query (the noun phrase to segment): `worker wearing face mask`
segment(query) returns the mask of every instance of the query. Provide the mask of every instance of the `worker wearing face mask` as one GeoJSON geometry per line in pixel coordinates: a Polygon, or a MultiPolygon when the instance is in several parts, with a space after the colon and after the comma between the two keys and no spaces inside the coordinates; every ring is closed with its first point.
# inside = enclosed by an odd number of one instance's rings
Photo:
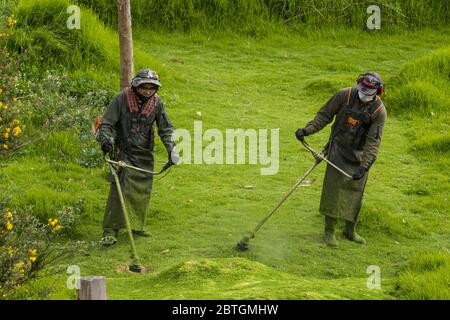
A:
{"type": "Polygon", "coordinates": [[[300,140],[319,131],[329,124],[334,120],[329,141],[326,148],[327,158],[343,170],[353,175],[353,179],[348,178],[331,166],[327,166],[323,187],[320,207],[320,211],[325,217],[325,230],[324,239],[326,244],[331,247],[338,247],[335,235],[335,227],[338,219],[343,219],[345,223],[344,235],[347,239],[364,245],[366,241],[356,233],[356,226],[361,208],[364,191],[368,177],[368,173],[376,159],[380,146],[384,124],[387,116],[386,110],[380,97],[384,91],[384,85],[380,76],[374,72],[368,72],[359,76],[356,86],[338,91],[318,112],[313,120],[304,127],[296,131],[296,137],[300,140]]]}
{"type": "MultiPolygon", "coordinates": [[[[164,103],[157,93],[161,85],[157,73],[149,69],[141,69],[131,81],[131,87],[118,94],[110,103],[101,121],[97,137],[105,154],[109,153],[113,160],[122,161],[132,166],[146,170],[153,171],[154,165],[154,124],[168,154],[168,163],[176,163],[178,159],[173,138],[173,127],[166,111],[164,103]]],[[[151,195],[153,178],[152,174],[124,168],[118,173],[125,202],[129,212],[132,231],[134,235],[148,237],[150,233],[144,230],[146,214],[151,195]]],[[[114,180],[110,177],[111,186],[108,200],[106,206],[103,224],[103,236],[100,242],[104,245],[111,245],[117,242],[118,231],[125,228],[125,222],[117,190],[114,180]]]]}

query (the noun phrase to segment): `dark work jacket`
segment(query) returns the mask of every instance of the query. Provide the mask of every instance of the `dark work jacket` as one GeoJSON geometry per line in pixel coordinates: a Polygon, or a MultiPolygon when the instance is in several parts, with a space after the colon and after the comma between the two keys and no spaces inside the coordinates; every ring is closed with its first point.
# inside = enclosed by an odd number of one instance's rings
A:
{"type": "MultiPolygon", "coordinates": [[[[381,100],[377,97],[375,101],[369,104],[362,104],[358,97],[357,89],[353,87],[344,89],[338,92],[320,109],[315,118],[305,126],[306,133],[310,135],[322,129],[334,120],[327,150],[327,158],[339,167],[351,175],[361,166],[369,170],[376,160],[380,146],[386,116],[386,110],[381,100]]],[[[325,176],[320,207],[320,211],[325,215],[337,218],[341,218],[351,221],[356,221],[360,212],[362,199],[368,176],[367,172],[362,179],[356,181],[348,178],[332,167],[328,165],[325,176]]]]}

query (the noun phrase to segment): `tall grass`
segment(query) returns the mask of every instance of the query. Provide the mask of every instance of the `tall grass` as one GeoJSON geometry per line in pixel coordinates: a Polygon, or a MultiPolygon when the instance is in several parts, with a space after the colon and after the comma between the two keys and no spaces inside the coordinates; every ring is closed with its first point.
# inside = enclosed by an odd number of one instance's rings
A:
{"type": "Polygon", "coordinates": [[[398,283],[400,294],[407,299],[446,300],[450,299],[450,255],[442,253],[431,253],[414,256],[411,260],[409,268],[405,272],[400,275],[398,283]]]}
{"type": "MultiPolygon", "coordinates": [[[[298,28],[315,29],[325,27],[341,27],[364,29],[369,15],[366,11],[369,5],[377,4],[381,8],[382,18],[382,23],[385,28],[397,27],[410,29],[414,28],[447,26],[450,19],[450,5],[448,1],[430,0],[388,0],[382,1],[360,0],[215,0],[208,1],[199,0],[132,0],[132,16],[136,25],[150,27],[156,30],[183,31],[198,28],[209,30],[232,30],[242,33],[258,33],[276,30],[283,26],[298,28]]],[[[115,1],[103,0],[79,0],[78,2],[90,7],[98,14],[101,19],[110,25],[117,26],[117,10],[115,1]]]]}
{"type": "MultiPolygon", "coordinates": [[[[132,0],[132,15],[135,28],[141,28],[148,32],[187,31],[214,32],[229,31],[256,37],[263,37],[269,34],[290,29],[304,33],[314,29],[347,27],[359,29],[364,29],[368,15],[366,11],[368,5],[373,3],[367,0],[342,0],[336,1],[314,0],[216,0],[209,1],[196,0],[132,0]]],[[[14,52],[27,52],[33,61],[29,65],[48,67],[62,64],[67,69],[74,70],[104,67],[110,71],[118,71],[119,52],[117,35],[112,29],[117,29],[117,12],[116,1],[104,0],[79,0],[75,1],[61,0],[1,0],[10,13],[17,1],[17,7],[14,12],[18,21],[17,30],[8,42],[9,49],[14,52]],[[71,30],[66,27],[66,22],[69,16],[66,11],[67,7],[75,3],[82,6],[80,30],[71,30]]],[[[450,6],[447,2],[431,1],[412,1],[402,0],[394,2],[389,0],[382,3],[382,21],[389,21],[388,26],[405,27],[445,26],[450,19],[450,6]],[[417,20],[412,14],[417,11],[417,20]]],[[[158,70],[164,77],[164,69],[158,61],[143,53],[137,48],[135,53],[136,59],[136,68],[150,66],[158,70]]]]}
{"type": "Polygon", "coordinates": [[[448,113],[450,106],[450,102],[448,98],[450,94],[450,46],[436,51],[430,54],[408,63],[404,66],[399,75],[391,80],[390,85],[393,89],[391,94],[387,98],[391,110],[397,114],[428,115],[438,113],[448,113]]]}
{"type": "MultiPolygon", "coordinates": [[[[44,70],[60,66],[71,71],[89,71],[95,69],[97,75],[104,74],[101,78],[110,80],[111,77],[117,77],[119,66],[119,47],[117,33],[104,25],[90,9],[81,8],[81,30],[67,28],[67,21],[69,14],[65,11],[73,2],[66,0],[20,0],[14,11],[15,16],[18,22],[14,34],[8,39],[7,46],[10,51],[16,53],[26,52],[29,60],[26,65],[33,70],[26,71],[44,70]]],[[[158,70],[160,74],[164,74],[164,69],[158,61],[137,48],[135,51],[136,67],[149,66],[158,70]]]]}
{"type": "MultiPolygon", "coordinates": [[[[232,29],[248,34],[265,33],[272,29],[274,20],[267,5],[264,0],[214,0],[210,1],[198,0],[132,0],[132,12],[133,22],[135,26],[154,29],[157,32],[162,30],[167,31],[189,31],[193,29],[220,30],[220,31],[232,29]]],[[[80,0],[78,2],[87,6],[94,10],[100,18],[108,24],[115,27],[117,24],[117,9],[115,1],[103,0],[90,1],[80,0]]]]}
{"type": "Polygon", "coordinates": [[[29,56],[34,60],[40,60],[40,64],[45,66],[54,65],[58,63],[64,63],[65,68],[72,69],[82,66],[96,65],[112,59],[107,52],[104,39],[108,39],[107,31],[102,27],[102,23],[92,14],[88,11],[84,11],[81,17],[82,23],[85,27],[80,30],[71,30],[67,28],[66,23],[69,15],[65,12],[70,2],[61,0],[60,1],[44,0],[39,1],[31,0],[24,0],[19,2],[16,12],[16,16],[18,21],[17,30],[9,42],[9,46],[12,51],[22,52],[27,51],[29,56]]]}

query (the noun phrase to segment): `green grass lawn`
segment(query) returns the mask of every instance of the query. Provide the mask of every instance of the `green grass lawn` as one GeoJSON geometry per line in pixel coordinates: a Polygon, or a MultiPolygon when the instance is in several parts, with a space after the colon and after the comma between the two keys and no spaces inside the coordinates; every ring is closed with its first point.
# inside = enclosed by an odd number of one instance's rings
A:
{"type": "MultiPolygon", "coordinates": [[[[156,34],[152,29],[135,34],[136,44],[149,61],[157,61],[164,70],[162,95],[175,127],[193,130],[194,120],[203,120],[203,128],[280,129],[280,165],[278,175],[260,176],[260,165],[179,165],[163,180],[155,181],[146,228],[153,233],[153,238],[136,240],[137,248],[147,273],[139,275],[126,272],[124,267],[129,261],[129,243],[123,231],[116,246],[105,248],[95,244],[101,236],[101,223],[109,186],[105,180],[106,168],[84,169],[75,162],[58,163],[44,154],[40,157],[17,156],[2,165],[0,182],[10,197],[15,210],[31,208],[40,216],[49,217],[57,209],[84,199],[84,212],[70,238],[94,243],[89,254],[71,257],[61,266],[79,265],[83,276],[102,275],[107,276],[108,298],[113,299],[371,299],[450,298],[447,263],[433,265],[433,268],[413,269],[404,275],[405,268],[414,267],[409,260],[424,255],[448,261],[450,242],[448,152],[413,151],[416,144],[424,141],[427,134],[448,138],[448,114],[407,117],[389,114],[390,105],[386,103],[389,115],[378,160],[371,171],[365,196],[359,231],[367,240],[367,245],[361,246],[347,241],[339,234],[339,250],[328,249],[322,242],[323,219],[318,210],[325,165],[319,166],[308,179],[314,181],[311,186],[298,189],[251,242],[251,250],[245,253],[235,252],[235,243],[262,218],[294,183],[313,164],[313,157],[295,140],[294,131],[305,124],[336,90],[353,85],[358,74],[368,70],[377,70],[387,80],[387,102],[389,97],[391,80],[399,74],[404,64],[448,45],[450,38],[447,33],[427,31],[379,36],[353,31],[322,34],[273,36],[260,40],[235,36],[210,37],[205,34],[156,34]],[[377,265],[381,271],[381,290],[367,289],[367,267],[377,265]],[[433,272],[432,280],[422,280],[413,273],[433,272]],[[419,281],[430,282],[428,287],[421,286],[419,281]]],[[[58,273],[36,280],[34,284],[40,291],[34,298],[73,299],[76,293],[65,288],[67,273],[58,273]]],[[[318,150],[326,143],[329,128],[309,138],[310,144],[318,150]]],[[[157,149],[158,167],[167,157],[158,141],[157,149]]],[[[77,143],[76,135],[66,133],[72,143],[77,143]]]]}

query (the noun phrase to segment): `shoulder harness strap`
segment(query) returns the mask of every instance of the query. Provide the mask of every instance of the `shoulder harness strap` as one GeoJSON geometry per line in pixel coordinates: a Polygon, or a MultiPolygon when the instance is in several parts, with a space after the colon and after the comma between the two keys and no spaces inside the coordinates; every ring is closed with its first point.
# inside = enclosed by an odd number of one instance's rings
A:
{"type": "Polygon", "coordinates": [[[368,109],[368,112],[371,117],[381,110],[384,106],[384,104],[381,99],[377,96],[374,102],[372,102],[368,109]]]}
{"type": "Polygon", "coordinates": [[[350,101],[352,96],[352,89],[354,88],[350,87],[348,89],[347,100],[347,104],[345,105],[349,106],[350,105],[350,101]]]}
{"type": "Polygon", "coordinates": [[[374,104],[374,108],[373,106],[374,111],[372,112],[371,113],[371,114],[375,114],[381,110],[384,106],[384,104],[381,99],[377,96],[376,100],[374,104]]]}
{"type": "MultiPolygon", "coordinates": [[[[139,113],[139,108],[137,98],[131,88],[126,88],[125,91],[128,109],[131,113],[139,113]]],[[[159,99],[159,95],[155,94],[149,100],[143,108],[141,114],[145,116],[145,117],[149,117],[154,111],[157,103],[159,99]]]]}

